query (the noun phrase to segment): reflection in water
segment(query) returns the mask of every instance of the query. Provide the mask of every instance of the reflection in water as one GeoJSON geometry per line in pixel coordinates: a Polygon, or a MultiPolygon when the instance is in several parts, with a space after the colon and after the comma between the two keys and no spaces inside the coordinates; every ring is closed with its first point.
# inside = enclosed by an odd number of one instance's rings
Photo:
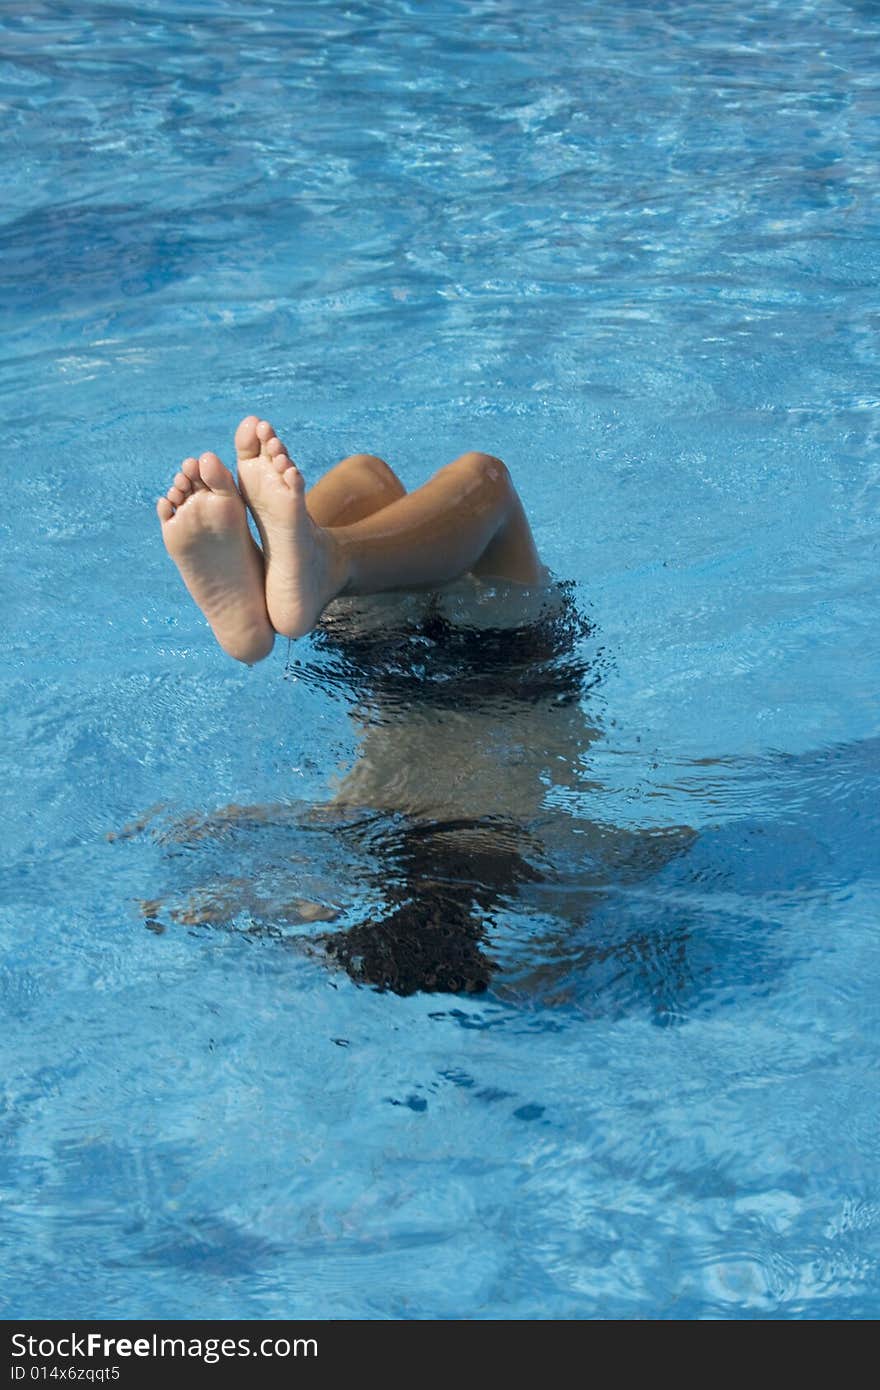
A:
{"type": "MultiPolygon", "coordinates": [[[[300,678],[346,695],[359,734],[358,756],[321,807],[231,807],[207,821],[177,822],[169,841],[216,845],[218,873],[169,912],[179,921],[279,934],[331,959],[356,980],[398,993],[483,991],[490,983],[528,992],[528,975],[547,995],[577,955],[647,960],[655,949],[649,937],[584,945],[582,932],[608,888],[645,881],[695,839],[688,829],[632,832],[584,816],[585,802],[598,806],[601,790],[587,775],[586,755],[598,732],[584,716],[582,697],[600,678],[603,660],[566,584],[529,591],[465,582],[439,595],[336,602],[295,668],[300,678]],[[497,950],[502,917],[539,948],[527,971],[516,965],[517,941],[504,941],[503,962],[497,950]],[[332,837],[333,887],[318,872],[321,837],[332,837]],[[249,835],[248,871],[229,878],[228,863],[240,862],[249,835]],[[356,896],[347,909],[338,907],[341,874],[356,896]],[[262,859],[252,851],[255,834],[262,836],[262,859]]],[[[145,904],[153,930],[161,930],[162,903],[145,904]]]]}

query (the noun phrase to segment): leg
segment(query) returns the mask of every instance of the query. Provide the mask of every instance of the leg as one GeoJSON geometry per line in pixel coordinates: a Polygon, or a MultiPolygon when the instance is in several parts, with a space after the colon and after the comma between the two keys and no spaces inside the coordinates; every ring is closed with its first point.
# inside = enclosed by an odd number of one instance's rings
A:
{"type": "Polygon", "coordinates": [[[538,582],[544,575],[525,514],[506,467],[498,457],[470,451],[439,470],[427,484],[386,507],[381,514],[331,530],[332,538],[347,562],[346,593],[366,593],[395,589],[431,587],[451,581],[467,572],[526,584],[538,582]]]}
{"type": "Polygon", "coordinates": [[[265,580],[263,558],[248,529],[245,507],[231,475],[214,453],[203,454],[200,459],[186,459],[170,490],[156,503],[166,547],[176,564],[191,595],[206,616],[220,645],[227,653],[248,665],[260,660],[271,652],[275,635],[268,618],[265,601],[265,580]]]}
{"type": "Polygon", "coordinates": [[[504,464],[497,457],[469,452],[439,471],[427,485],[355,520],[339,523],[343,512],[332,509],[332,525],[318,525],[307,509],[303,478],[267,424],[250,418],[239,428],[248,432],[239,461],[240,484],[260,530],[266,564],[266,601],[270,620],[278,632],[295,638],[311,630],[327,603],[341,593],[360,594],[398,589],[436,587],[469,571],[524,583],[536,583],[544,575],[523,510],[504,464]]]}

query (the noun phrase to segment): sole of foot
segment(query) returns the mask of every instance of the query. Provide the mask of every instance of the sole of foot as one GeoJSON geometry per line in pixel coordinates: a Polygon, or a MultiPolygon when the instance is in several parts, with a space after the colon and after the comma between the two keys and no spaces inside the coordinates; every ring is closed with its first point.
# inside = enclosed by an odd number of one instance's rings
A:
{"type": "Polygon", "coordinates": [[[231,473],[213,452],[185,460],[167,493],[156,502],[165,546],[177,566],[191,596],[206,617],[221,647],[236,659],[251,665],[269,654],[274,642],[274,634],[266,612],[263,559],[249,531],[244,503],[231,473]]]}
{"type": "Polygon", "coordinates": [[[324,608],[345,586],[345,569],[342,554],[327,532],[313,523],[306,508],[304,479],[269,422],[250,415],[240,423],[235,436],[240,491],[254,517],[261,538],[266,568],[266,605],[271,624],[278,633],[293,639],[304,635],[314,627],[324,608]]]}

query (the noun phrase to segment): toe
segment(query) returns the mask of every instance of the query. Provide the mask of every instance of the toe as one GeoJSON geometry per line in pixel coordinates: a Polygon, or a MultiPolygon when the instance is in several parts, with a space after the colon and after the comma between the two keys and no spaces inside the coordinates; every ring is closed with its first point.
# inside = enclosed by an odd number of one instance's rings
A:
{"type": "Polygon", "coordinates": [[[175,486],[168,489],[167,500],[175,507],[180,507],[188,494],[183,492],[175,486]]]}
{"type": "Polygon", "coordinates": [[[167,497],[163,497],[157,500],[157,511],[160,521],[164,523],[171,519],[174,513],[172,504],[167,497]]]}
{"type": "Polygon", "coordinates": [[[201,478],[204,483],[211,491],[225,494],[239,496],[234,477],[223,464],[216,454],[209,452],[200,456],[199,465],[201,478]]]}
{"type": "Polygon", "coordinates": [[[256,433],[259,440],[264,446],[275,434],[274,428],[268,421],[260,420],[256,427],[256,433]]]}
{"type": "Polygon", "coordinates": [[[277,455],[286,453],[285,447],[278,438],[273,436],[267,442],[264,446],[263,452],[273,459],[277,455]]]}
{"type": "MultiPolygon", "coordinates": [[[[203,490],[205,486],[200,475],[200,468],[198,460],[192,456],[183,461],[181,465],[181,471],[187,480],[189,488],[193,491],[203,490]]],[[[179,480],[177,477],[174,482],[177,484],[179,480]]]]}
{"type": "Polygon", "coordinates": [[[241,421],[235,433],[235,445],[238,459],[248,459],[258,456],[260,449],[260,441],[257,434],[257,427],[260,423],[258,417],[251,415],[241,421]]]}
{"type": "Polygon", "coordinates": [[[189,492],[192,485],[192,481],[185,473],[181,471],[174,477],[174,485],[181,493],[185,494],[189,492]]]}
{"type": "Polygon", "coordinates": [[[304,479],[296,466],[292,464],[281,474],[281,481],[293,492],[298,494],[304,492],[304,479]]]}

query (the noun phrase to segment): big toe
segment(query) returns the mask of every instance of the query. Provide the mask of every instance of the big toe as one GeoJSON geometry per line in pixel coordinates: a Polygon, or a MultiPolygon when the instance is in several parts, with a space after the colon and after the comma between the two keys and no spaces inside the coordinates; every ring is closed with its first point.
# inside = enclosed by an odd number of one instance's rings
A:
{"type": "Polygon", "coordinates": [[[233,476],[221,461],[216,454],[209,452],[201,455],[199,459],[199,471],[203,482],[213,492],[231,495],[238,495],[238,490],[233,476]]]}
{"type": "Polygon", "coordinates": [[[255,457],[260,453],[261,442],[257,432],[257,427],[260,423],[259,417],[251,415],[241,421],[235,433],[235,448],[239,459],[250,459],[255,457]]]}

